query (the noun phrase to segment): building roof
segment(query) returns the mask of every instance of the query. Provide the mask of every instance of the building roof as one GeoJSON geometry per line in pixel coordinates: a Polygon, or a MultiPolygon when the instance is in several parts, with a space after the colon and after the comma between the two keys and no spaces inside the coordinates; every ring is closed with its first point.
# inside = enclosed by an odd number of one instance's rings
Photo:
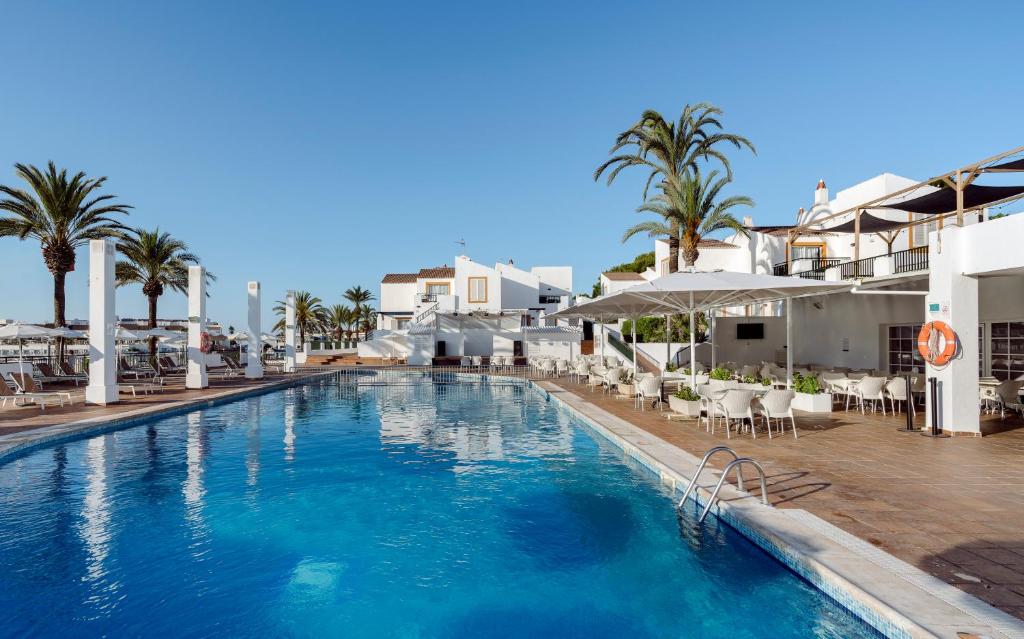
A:
{"type": "Polygon", "coordinates": [[[452,267],[443,266],[445,267],[422,268],[416,276],[420,278],[442,278],[449,279],[455,277],[455,269],[452,267]]]}
{"type": "Polygon", "coordinates": [[[605,272],[601,275],[610,281],[644,281],[644,279],[639,273],[629,272],[605,272]]]}
{"type": "Polygon", "coordinates": [[[545,336],[543,335],[567,337],[579,339],[583,338],[581,329],[575,327],[560,325],[554,326],[535,326],[523,327],[522,332],[528,336],[545,336]]]}
{"type": "Polygon", "coordinates": [[[381,282],[385,284],[398,283],[415,283],[417,279],[417,274],[413,273],[412,274],[404,273],[388,273],[390,274],[385,274],[381,282]]]}
{"type": "Polygon", "coordinates": [[[708,238],[710,239],[701,239],[698,244],[698,248],[737,248],[737,246],[721,240],[708,238]]]}
{"type": "MultiPolygon", "coordinates": [[[[772,226],[755,226],[747,227],[747,230],[769,235],[774,236],[786,236],[790,230],[797,228],[797,225],[776,225],[772,226]]],[[[834,235],[827,231],[821,231],[813,229],[805,229],[797,233],[798,236],[807,235],[834,235]]]]}

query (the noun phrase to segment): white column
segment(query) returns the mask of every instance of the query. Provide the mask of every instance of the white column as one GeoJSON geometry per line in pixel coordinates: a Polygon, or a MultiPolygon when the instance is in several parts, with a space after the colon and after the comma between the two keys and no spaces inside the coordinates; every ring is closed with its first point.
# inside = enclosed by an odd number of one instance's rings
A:
{"type": "Polygon", "coordinates": [[[666,326],[665,330],[666,348],[666,356],[665,363],[663,370],[667,372],[671,357],[671,347],[672,343],[671,338],[671,315],[665,314],[665,320],[666,326]]]}
{"type": "Polygon", "coordinates": [[[89,381],[86,391],[86,399],[88,403],[105,405],[119,400],[116,375],[117,367],[117,356],[114,338],[115,324],[115,243],[111,240],[90,240],[89,247],[89,381]]]}
{"type": "Polygon", "coordinates": [[[689,293],[689,305],[690,309],[689,316],[689,333],[690,355],[691,389],[696,390],[696,374],[695,333],[695,316],[693,293],[691,289],[689,293]]]}
{"type": "Polygon", "coordinates": [[[201,349],[201,337],[206,327],[206,280],[205,271],[202,266],[190,266],[188,270],[188,310],[187,369],[185,383],[186,388],[193,389],[199,389],[209,387],[206,367],[205,354],[201,349]]]}
{"type": "Polygon", "coordinates": [[[294,291],[287,291],[285,303],[285,355],[284,372],[291,373],[295,371],[296,355],[295,297],[294,291]]]}
{"type": "Polygon", "coordinates": [[[787,388],[791,388],[793,380],[793,353],[794,349],[792,341],[792,298],[786,298],[786,357],[787,379],[787,388]]]}
{"type": "Polygon", "coordinates": [[[633,372],[635,377],[637,370],[637,350],[638,350],[636,338],[636,324],[639,317],[634,317],[631,323],[632,343],[633,359],[632,357],[633,372]]]}
{"type": "Polygon", "coordinates": [[[601,347],[600,352],[602,360],[600,365],[604,366],[605,349],[606,335],[606,330],[605,325],[602,320],[601,327],[601,347]]]}
{"type": "Polygon", "coordinates": [[[249,281],[247,287],[248,313],[247,342],[248,348],[245,371],[246,379],[258,379],[263,377],[263,371],[261,357],[262,350],[261,331],[261,298],[260,283],[256,281],[249,281]]]}
{"type": "MultiPolygon", "coordinates": [[[[948,364],[938,368],[926,363],[925,376],[938,378],[938,424],[943,431],[981,434],[978,404],[979,371],[978,308],[979,302],[977,278],[963,274],[965,269],[962,260],[969,259],[961,238],[965,230],[973,227],[951,228],[930,234],[929,249],[929,294],[925,297],[924,322],[941,321],[949,325],[956,334],[959,344],[958,352],[948,364]]],[[[926,385],[926,429],[931,428],[931,414],[935,407],[931,406],[930,389],[926,385]]]]}
{"type": "Polygon", "coordinates": [[[709,310],[709,319],[710,339],[711,353],[710,358],[712,371],[716,365],[715,341],[716,339],[715,318],[715,310],[709,310]]]}

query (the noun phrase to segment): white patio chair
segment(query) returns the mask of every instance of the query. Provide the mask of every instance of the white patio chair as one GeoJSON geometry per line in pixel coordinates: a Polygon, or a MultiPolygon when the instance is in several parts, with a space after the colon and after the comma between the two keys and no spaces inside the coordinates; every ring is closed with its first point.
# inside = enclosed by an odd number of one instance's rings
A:
{"type": "Polygon", "coordinates": [[[645,400],[649,399],[656,400],[659,411],[663,411],[662,400],[662,380],[660,376],[648,375],[639,380],[636,386],[636,400],[642,410],[645,410],[644,406],[645,400]]]}
{"type": "Polygon", "coordinates": [[[576,383],[580,382],[584,376],[588,375],[590,368],[590,363],[584,359],[577,362],[573,369],[571,377],[576,383]]]}
{"type": "Polygon", "coordinates": [[[851,398],[855,398],[863,415],[865,412],[865,401],[871,401],[873,405],[873,411],[877,409],[877,405],[880,401],[882,407],[883,415],[886,414],[884,401],[885,397],[884,392],[886,380],[882,377],[865,376],[851,386],[846,401],[846,410],[849,410],[849,403],[851,398]]]}
{"type": "Polygon", "coordinates": [[[541,361],[539,369],[542,375],[546,377],[551,376],[555,373],[555,365],[554,360],[546,359],[541,361]]]}
{"type": "Polygon", "coordinates": [[[769,391],[759,399],[759,410],[762,420],[766,422],[769,438],[772,438],[772,419],[779,419],[780,434],[784,434],[784,420],[787,416],[791,421],[794,438],[798,438],[791,405],[795,395],[795,391],[774,389],[769,391]]]}
{"type": "Polygon", "coordinates": [[[610,368],[614,367],[618,365],[618,358],[611,356],[606,356],[604,359],[604,364],[606,368],[610,368]]]}
{"type": "MultiPolygon", "coordinates": [[[[915,409],[913,403],[912,398],[908,398],[906,378],[901,377],[895,377],[887,382],[885,386],[885,395],[889,398],[891,411],[895,415],[897,412],[896,402],[902,402],[906,403],[910,412],[911,416],[915,415],[915,409]]],[[[911,385],[912,387],[914,377],[911,377],[911,385]]]]}
{"type": "Polygon", "coordinates": [[[743,366],[739,369],[738,374],[740,378],[748,377],[757,377],[759,372],[757,366],[748,364],[743,366]]]}
{"type": "MultiPolygon", "coordinates": [[[[727,439],[731,438],[730,426],[733,420],[737,420],[737,434],[742,432],[743,419],[749,420],[752,436],[756,439],[756,430],[753,417],[752,406],[755,395],[754,391],[735,389],[728,389],[720,399],[712,403],[711,409],[716,415],[724,418],[727,439]]],[[[711,433],[714,434],[715,420],[711,420],[711,433]]]]}
{"type": "Polygon", "coordinates": [[[563,359],[556,359],[555,362],[555,366],[556,374],[559,376],[565,375],[569,370],[569,364],[567,360],[563,359]]]}
{"type": "Polygon", "coordinates": [[[611,367],[605,375],[604,381],[605,387],[604,391],[609,392],[615,388],[620,382],[622,378],[622,369],[618,367],[611,367]]]}
{"type": "Polygon", "coordinates": [[[1018,380],[1007,380],[996,386],[994,390],[995,400],[999,408],[1001,419],[1005,418],[1006,409],[1020,413],[1024,413],[1024,406],[1018,393],[1024,385],[1024,381],[1018,380]]]}

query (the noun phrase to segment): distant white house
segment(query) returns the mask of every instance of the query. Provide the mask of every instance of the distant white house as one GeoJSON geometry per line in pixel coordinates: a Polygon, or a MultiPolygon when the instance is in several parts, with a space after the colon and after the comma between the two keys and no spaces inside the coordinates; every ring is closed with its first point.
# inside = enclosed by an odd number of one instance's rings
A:
{"type": "MultiPolygon", "coordinates": [[[[494,355],[527,356],[523,328],[545,326],[544,316],[573,304],[572,268],[568,266],[534,267],[527,271],[510,262],[496,264],[492,267],[474,261],[466,256],[456,256],[453,266],[423,268],[415,273],[389,273],[382,277],[377,331],[372,339],[359,345],[359,355],[367,357],[395,354],[408,356],[411,363],[429,363],[434,357],[489,356],[494,355]]],[[[564,337],[576,329],[559,335],[559,341],[571,341],[564,337]]]]}

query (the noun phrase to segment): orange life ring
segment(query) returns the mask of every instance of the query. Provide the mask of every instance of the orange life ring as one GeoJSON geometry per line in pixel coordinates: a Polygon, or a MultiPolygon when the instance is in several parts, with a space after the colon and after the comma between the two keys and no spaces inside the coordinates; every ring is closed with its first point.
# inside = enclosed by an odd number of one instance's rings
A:
{"type": "Polygon", "coordinates": [[[212,349],[212,343],[210,334],[206,332],[202,332],[200,336],[200,351],[204,353],[209,353],[212,349]]]}
{"type": "Polygon", "coordinates": [[[934,366],[943,366],[949,362],[955,354],[957,346],[956,334],[948,324],[940,321],[924,323],[918,336],[918,349],[923,358],[934,366]],[[942,338],[943,344],[940,351],[940,337],[942,338]]]}

